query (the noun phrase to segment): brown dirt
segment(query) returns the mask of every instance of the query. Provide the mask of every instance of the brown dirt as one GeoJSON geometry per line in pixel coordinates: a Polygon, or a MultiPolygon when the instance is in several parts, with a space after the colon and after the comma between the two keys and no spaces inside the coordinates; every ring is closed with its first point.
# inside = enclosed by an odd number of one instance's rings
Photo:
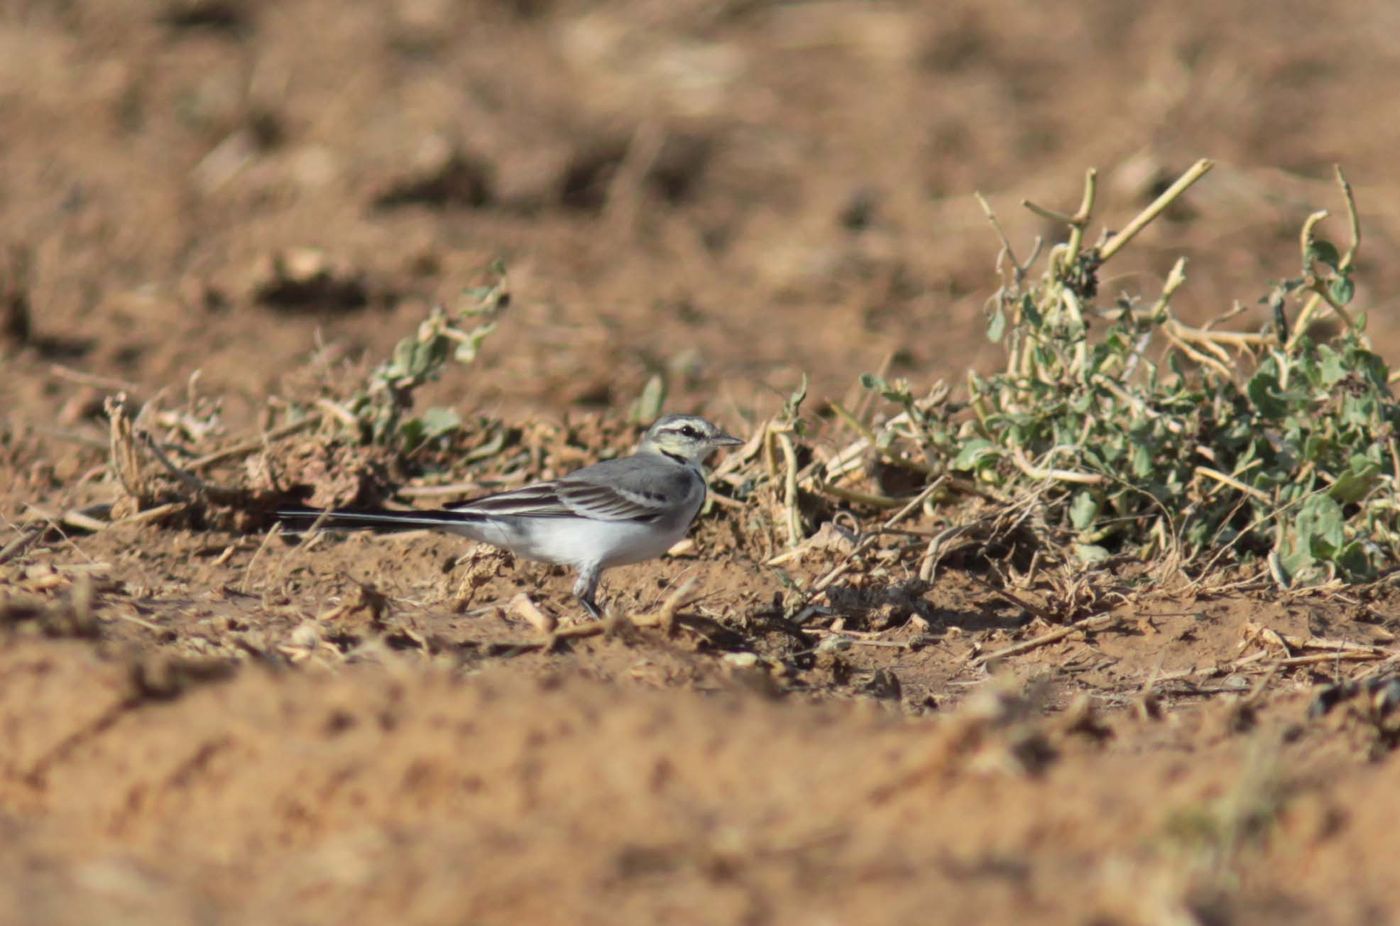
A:
{"type": "MultiPolygon", "coordinates": [[[[508,260],[515,301],[477,363],[429,390],[473,421],[517,423],[542,474],[627,445],[623,412],[655,371],[667,373],[671,408],[706,411],[736,430],[771,416],[806,371],[815,396],[838,396],[882,361],[921,384],[995,361],[982,330],[996,244],[969,193],[986,192],[1017,243],[1052,230],[1016,206],[1021,196],[1069,210],[1086,166],[1101,169],[1101,218],[1120,224],[1197,156],[1220,165],[1104,282],[1152,294],[1178,254],[1191,259],[1183,312],[1203,319],[1297,271],[1297,227],[1311,209],[1339,208],[1329,166],[1339,160],[1355,183],[1367,234],[1358,290],[1380,353],[1400,360],[1397,151],[1400,13],[1391,2],[952,4],[445,1],[197,0],[19,3],[0,5],[0,378],[3,547],[27,519],[114,497],[101,399],[118,387],[167,407],[220,407],[218,439],[252,434],[272,397],[334,389],[383,356],[435,300],[454,299],[494,256],[508,260]]],[[[567,580],[540,567],[473,559],[447,537],[357,537],[291,547],[243,524],[145,523],[44,538],[0,567],[0,922],[733,922],[1372,923],[1400,919],[1397,732],[1374,695],[1327,689],[1341,679],[1386,679],[1392,663],[1349,662],[1317,640],[1394,649],[1400,602],[1388,586],[1324,595],[1155,588],[1102,572],[1089,577],[1108,619],[1046,647],[986,663],[981,657],[1052,629],[986,589],[987,573],[951,567],[922,589],[898,566],[857,574],[835,594],[855,642],[842,650],[773,619],[783,579],[751,541],[753,513],[720,508],[698,529],[693,553],[608,574],[607,593],[623,613],[651,611],[687,576],[705,592],[676,633],[626,627],[545,650],[509,603],[519,591],[568,616],[567,580]]],[[[830,569],[832,553],[790,567],[799,582],[830,569]]]]}

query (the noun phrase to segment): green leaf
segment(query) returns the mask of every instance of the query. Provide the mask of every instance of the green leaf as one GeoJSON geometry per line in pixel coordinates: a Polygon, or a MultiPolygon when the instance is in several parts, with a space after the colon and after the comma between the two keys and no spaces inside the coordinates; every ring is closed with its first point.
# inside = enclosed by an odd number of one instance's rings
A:
{"type": "Polygon", "coordinates": [[[1316,463],[1323,462],[1332,446],[1332,442],[1322,435],[1314,434],[1309,436],[1303,441],[1301,457],[1303,460],[1316,463]]]}
{"type": "Polygon", "coordinates": [[[1176,348],[1168,348],[1166,355],[1167,362],[1172,375],[1181,388],[1185,388],[1185,384],[1188,378],[1187,372],[1183,364],[1183,356],[1176,348]]]}
{"type": "MultiPolygon", "coordinates": [[[[1091,439],[1084,442],[1079,448],[1080,459],[1095,460],[1107,465],[1103,468],[1114,468],[1123,458],[1127,440],[1123,434],[1109,431],[1105,433],[1095,433],[1091,439]]],[[[1064,445],[1066,441],[1055,441],[1059,445],[1064,445]]]]}
{"type": "MultiPolygon", "coordinates": [[[[399,436],[405,448],[411,450],[422,444],[426,439],[426,429],[420,418],[411,418],[401,422],[399,429],[399,436]]],[[[376,442],[381,439],[376,425],[376,442]]]]}
{"type": "Polygon", "coordinates": [[[453,409],[448,407],[434,406],[425,410],[421,417],[429,438],[443,436],[460,428],[462,422],[457,412],[453,409]]]}
{"type": "Polygon", "coordinates": [[[1368,580],[1375,577],[1377,571],[1375,565],[1367,552],[1366,546],[1359,541],[1352,541],[1340,550],[1336,556],[1335,561],[1338,568],[1347,578],[1354,580],[1368,580]]]}
{"type": "Polygon", "coordinates": [[[1320,380],[1322,385],[1329,387],[1340,381],[1350,372],[1344,355],[1325,345],[1318,347],[1319,368],[1320,380]]]}
{"type": "Polygon", "coordinates": [[[1285,554],[1278,557],[1279,564],[1288,585],[1292,585],[1295,578],[1311,569],[1315,564],[1315,560],[1305,548],[1285,554]]]}
{"type": "Polygon", "coordinates": [[[1248,397],[1260,414],[1267,418],[1276,420],[1284,417],[1288,411],[1288,405],[1279,389],[1278,380],[1269,369],[1261,369],[1249,382],[1247,386],[1248,397]]]}
{"type": "Polygon", "coordinates": [[[417,338],[406,338],[399,341],[396,345],[390,359],[383,369],[383,373],[389,378],[397,378],[409,375],[414,367],[417,347],[417,338]]]}
{"type": "Polygon", "coordinates": [[[975,438],[966,442],[952,464],[952,468],[963,471],[973,471],[983,464],[986,460],[997,458],[1000,454],[999,450],[993,446],[992,442],[983,438],[975,438]]]}
{"type": "Polygon", "coordinates": [[[1307,550],[1315,559],[1331,562],[1345,544],[1344,527],[1345,519],[1340,505],[1327,494],[1313,495],[1300,507],[1296,525],[1299,550],[1307,550]]]}
{"type": "Polygon", "coordinates": [[[1155,459],[1146,442],[1139,440],[1131,440],[1130,463],[1134,477],[1140,480],[1144,479],[1152,473],[1155,467],[1155,459]]]}
{"type": "Polygon", "coordinates": [[[1355,427],[1363,431],[1369,431],[1378,411],[1376,399],[1369,395],[1345,395],[1341,403],[1340,416],[1342,422],[1347,425],[1355,427]]]}
{"type": "Polygon", "coordinates": [[[467,334],[466,339],[458,343],[454,352],[454,359],[458,362],[464,364],[471,363],[478,355],[482,344],[485,340],[496,328],[495,322],[480,325],[467,334]]]}
{"type": "Polygon", "coordinates": [[[1082,531],[1087,530],[1097,518],[1100,510],[1100,503],[1094,492],[1086,489],[1076,493],[1069,509],[1069,515],[1072,526],[1077,530],[1082,531]]]}
{"type": "Polygon", "coordinates": [[[425,439],[435,439],[454,432],[461,427],[461,419],[455,410],[446,407],[434,406],[425,410],[419,418],[423,427],[425,439]]]}
{"type": "Polygon", "coordinates": [[[1333,300],[1340,305],[1344,306],[1350,303],[1354,294],[1354,285],[1348,276],[1337,276],[1329,282],[1329,291],[1333,300]]]}
{"type": "Polygon", "coordinates": [[[1111,555],[1109,551],[1102,546],[1094,544],[1081,544],[1077,543],[1072,546],[1074,554],[1078,560],[1084,563],[1097,563],[1108,559],[1111,555]]]}
{"type": "MultiPolygon", "coordinates": [[[[1389,369],[1381,357],[1363,348],[1358,347],[1348,353],[1348,357],[1354,357],[1356,367],[1363,371],[1367,379],[1379,389],[1388,392],[1389,369]]],[[[1361,317],[1357,316],[1358,328],[1361,324],[1361,317]]]]}
{"type": "Polygon", "coordinates": [[[902,378],[896,380],[892,383],[879,376],[867,373],[861,375],[860,382],[864,388],[875,391],[885,399],[908,407],[912,405],[913,398],[908,381],[902,378]]]}
{"type": "Polygon", "coordinates": [[[1307,263],[1320,262],[1336,271],[1340,262],[1340,256],[1336,247],[1329,241],[1322,239],[1315,239],[1309,245],[1307,252],[1307,263]]]}
{"type": "Polygon", "coordinates": [[[1006,316],[1002,306],[998,303],[997,307],[989,319],[987,327],[987,338],[994,343],[1000,342],[1005,332],[1006,324],[1006,316]]]}
{"type": "Polygon", "coordinates": [[[1040,329],[1043,325],[1043,317],[1031,296],[1027,294],[1022,296],[1021,305],[1022,315],[1029,324],[1035,328],[1040,329]]]}
{"type": "Polygon", "coordinates": [[[461,419],[453,409],[435,406],[424,411],[422,415],[404,420],[399,426],[399,437],[404,447],[411,450],[426,442],[446,436],[456,431],[461,425],[461,419]]]}
{"type": "Polygon", "coordinates": [[[1329,489],[1327,494],[1338,503],[1345,505],[1359,502],[1368,495],[1377,482],[1381,467],[1374,462],[1358,456],[1353,458],[1348,469],[1341,474],[1329,489]]]}

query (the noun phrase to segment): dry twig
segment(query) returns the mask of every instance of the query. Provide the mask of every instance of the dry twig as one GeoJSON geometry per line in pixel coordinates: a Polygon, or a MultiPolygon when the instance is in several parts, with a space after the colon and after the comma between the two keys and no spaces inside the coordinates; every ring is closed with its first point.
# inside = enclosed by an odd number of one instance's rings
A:
{"type": "Polygon", "coordinates": [[[1037,637],[1009,646],[997,651],[975,657],[970,663],[975,666],[983,666],[1010,656],[1022,654],[1057,642],[1071,636],[1076,633],[1103,630],[1123,620],[1121,615],[1109,613],[1090,616],[1037,637]]]}

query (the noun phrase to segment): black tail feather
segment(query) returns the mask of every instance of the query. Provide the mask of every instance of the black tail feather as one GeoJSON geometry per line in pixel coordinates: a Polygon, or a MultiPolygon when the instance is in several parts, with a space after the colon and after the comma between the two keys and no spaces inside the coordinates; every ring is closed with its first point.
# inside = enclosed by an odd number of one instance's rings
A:
{"type": "Polygon", "coordinates": [[[382,532],[408,531],[450,527],[460,524],[481,522],[482,516],[443,509],[415,511],[411,510],[370,509],[356,510],[299,507],[278,509],[277,518],[301,532],[316,528],[340,530],[372,530],[382,532]]]}

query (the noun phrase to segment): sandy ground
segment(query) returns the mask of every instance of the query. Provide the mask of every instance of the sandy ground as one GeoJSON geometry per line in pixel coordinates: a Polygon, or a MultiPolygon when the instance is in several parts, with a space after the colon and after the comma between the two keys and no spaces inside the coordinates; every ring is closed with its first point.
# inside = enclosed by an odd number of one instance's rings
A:
{"type": "MultiPolygon", "coordinates": [[[[0,548],[30,520],[117,498],[102,400],[116,391],[210,424],[209,447],[254,435],[283,398],[336,394],[499,257],[508,263],[514,301],[473,366],[451,370],[423,399],[452,406],[484,442],[505,421],[541,476],[627,449],[626,409],[659,374],[671,409],[703,412],[744,434],[771,416],[806,373],[814,400],[851,394],[858,374],[883,367],[923,384],[996,363],[981,310],[995,284],[996,241],[971,194],[984,192],[1017,243],[1054,231],[1018,201],[1073,210],[1086,167],[1099,169],[1101,222],[1117,228],[1198,156],[1218,167],[1105,276],[1103,290],[1154,293],[1178,255],[1190,260],[1180,311],[1199,321],[1244,302],[1243,327],[1265,319],[1255,300],[1298,267],[1297,227],[1313,209],[1340,210],[1332,163],[1354,181],[1366,232],[1357,290],[1379,353],[1400,362],[1396,97],[1400,96],[1400,12],[1392,3],[863,3],[221,0],[25,2],[0,3],[0,548]]],[[[929,923],[1221,924],[1372,923],[1400,920],[1396,660],[1400,601],[1391,585],[1322,594],[1156,585],[1096,572],[1077,593],[1047,584],[1020,593],[1067,617],[1103,616],[1049,645],[985,658],[1056,629],[988,589],[1002,573],[969,556],[921,587],[898,561],[846,577],[822,623],[796,628],[778,619],[774,598],[829,571],[838,553],[820,550],[778,570],[753,506],[716,506],[682,555],[609,573],[605,593],[622,614],[649,614],[686,578],[703,592],[674,630],[624,626],[549,647],[509,603],[522,593],[572,625],[567,576],[547,568],[475,557],[450,538],[353,536],[291,546],[252,522],[172,520],[50,532],[0,562],[0,921],[19,923],[929,923]]],[[[358,480],[487,483],[499,472],[450,458],[387,462],[319,456],[321,492],[356,492],[358,480]]],[[[256,456],[210,468],[211,479],[255,479],[256,456]]]]}

